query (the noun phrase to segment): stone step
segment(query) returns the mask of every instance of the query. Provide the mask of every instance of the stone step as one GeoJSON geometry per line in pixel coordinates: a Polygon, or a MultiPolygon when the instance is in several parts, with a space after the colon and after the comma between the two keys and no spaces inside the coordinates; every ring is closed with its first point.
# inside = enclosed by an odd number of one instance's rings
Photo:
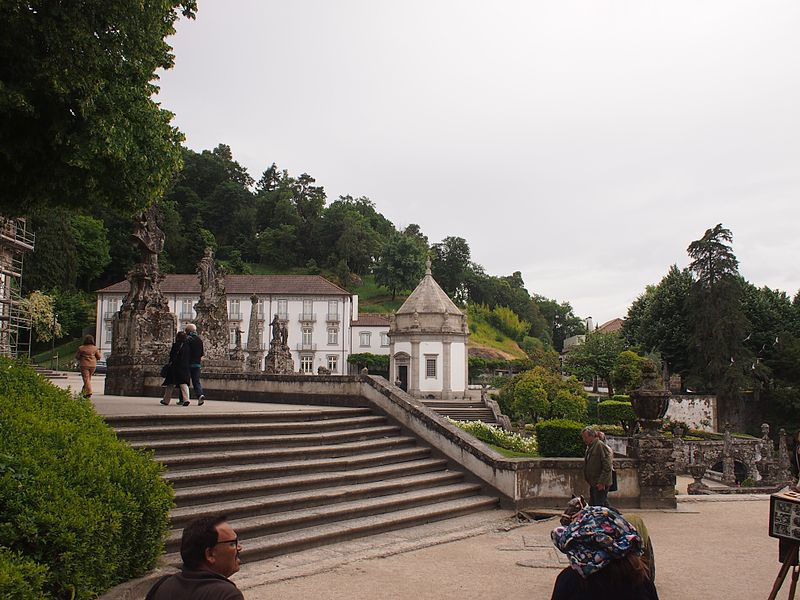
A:
{"type": "Polygon", "coordinates": [[[288,476],[304,473],[358,469],[364,467],[425,458],[430,455],[431,449],[426,447],[414,447],[405,449],[390,450],[353,456],[267,463],[202,468],[167,472],[164,477],[168,481],[176,488],[203,483],[215,483],[239,481],[268,477],[288,476]]]}
{"type": "Polygon", "coordinates": [[[486,407],[481,401],[473,402],[459,402],[443,401],[423,400],[423,404],[428,407],[436,409],[459,409],[474,408],[485,409],[486,407]]]}
{"type": "Polygon", "coordinates": [[[457,483],[463,480],[463,472],[446,470],[377,481],[327,487],[263,496],[235,499],[202,505],[184,506],[170,511],[171,526],[178,529],[194,518],[222,513],[233,519],[282,511],[292,508],[294,509],[325,505],[365,498],[381,496],[423,488],[430,488],[457,483]]]}
{"type": "Polygon", "coordinates": [[[447,461],[443,459],[425,458],[424,459],[386,464],[349,471],[341,471],[317,473],[279,477],[265,479],[218,483],[179,488],[175,490],[174,499],[177,507],[183,507],[265,495],[278,492],[282,493],[341,485],[350,485],[442,471],[447,468],[447,461]]]}
{"type": "Polygon", "coordinates": [[[260,463],[284,459],[336,457],[340,457],[411,446],[416,444],[416,438],[404,436],[396,436],[370,440],[324,445],[319,445],[282,448],[272,448],[255,450],[251,449],[222,452],[218,451],[188,453],[180,455],[162,456],[157,459],[171,470],[212,466],[222,466],[228,464],[235,464],[260,463]]]}
{"type": "MultiPolygon", "coordinates": [[[[450,518],[499,506],[499,498],[480,495],[476,495],[458,499],[419,506],[371,516],[361,517],[274,534],[257,537],[244,541],[241,555],[242,561],[252,561],[285,554],[306,548],[315,547],[392,530],[450,518]]],[[[179,554],[175,553],[164,556],[165,563],[179,567],[181,562],[179,554]]]]}
{"type": "Polygon", "coordinates": [[[347,418],[339,418],[309,421],[266,422],[246,423],[230,423],[180,424],[152,426],[123,426],[115,428],[118,436],[126,440],[135,439],[157,439],[206,435],[236,437],[270,434],[287,434],[308,433],[346,429],[351,429],[355,427],[382,425],[386,423],[386,417],[376,415],[370,416],[347,418]]]}
{"type": "Polygon", "coordinates": [[[256,448],[262,448],[266,446],[279,445],[283,447],[291,447],[328,444],[364,440],[379,437],[386,437],[399,434],[401,430],[400,426],[388,425],[378,426],[319,433],[255,436],[250,436],[241,438],[219,437],[206,437],[154,440],[136,440],[128,443],[134,448],[141,449],[148,448],[154,450],[157,457],[190,452],[194,452],[195,448],[201,448],[219,450],[233,450],[251,447],[256,448]]]}
{"type": "MultiPolygon", "coordinates": [[[[374,414],[370,408],[362,407],[329,407],[309,409],[283,409],[272,411],[246,412],[239,413],[189,412],[180,412],[175,405],[175,410],[170,410],[171,405],[164,408],[164,413],[145,415],[114,415],[104,417],[107,423],[114,428],[171,425],[169,424],[238,423],[273,422],[319,420],[365,416],[369,416],[374,414]]],[[[153,398],[154,404],[158,405],[158,399],[153,398]]]]}
{"type": "MultiPolygon", "coordinates": [[[[316,525],[369,516],[475,495],[480,492],[480,484],[457,483],[449,485],[410,491],[370,498],[341,502],[326,506],[311,507],[243,518],[231,519],[228,521],[242,540],[294,530],[298,530],[316,525]]],[[[169,532],[166,542],[167,553],[179,550],[182,529],[174,529],[169,532]]]]}

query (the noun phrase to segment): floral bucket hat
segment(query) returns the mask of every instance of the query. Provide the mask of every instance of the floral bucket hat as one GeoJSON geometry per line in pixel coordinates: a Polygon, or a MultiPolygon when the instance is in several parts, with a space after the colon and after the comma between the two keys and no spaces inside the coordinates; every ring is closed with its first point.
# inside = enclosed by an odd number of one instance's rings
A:
{"type": "Polygon", "coordinates": [[[612,560],[623,557],[632,551],[641,554],[641,537],[638,531],[614,509],[600,506],[589,506],[582,510],[573,522],[566,526],[556,527],[551,533],[552,540],[557,549],[567,555],[572,567],[585,578],[603,568],[612,560]]]}

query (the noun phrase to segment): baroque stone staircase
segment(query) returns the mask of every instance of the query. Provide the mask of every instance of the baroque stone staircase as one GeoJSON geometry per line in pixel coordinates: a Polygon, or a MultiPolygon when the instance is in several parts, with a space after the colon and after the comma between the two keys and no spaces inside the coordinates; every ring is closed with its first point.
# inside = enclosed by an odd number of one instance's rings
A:
{"type": "Polygon", "coordinates": [[[106,417],[119,436],[136,448],[150,448],[167,468],[165,478],[174,485],[176,507],[170,512],[172,527],[167,540],[167,562],[180,564],[178,553],[182,527],[196,516],[225,513],[243,543],[242,560],[253,561],[359,537],[496,508],[500,498],[482,493],[480,484],[467,481],[464,472],[448,468],[447,460],[433,456],[433,451],[369,408],[320,408],[232,414],[201,413],[106,417]]]}
{"type": "Polygon", "coordinates": [[[443,416],[448,417],[454,420],[465,421],[480,421],[490,424],[496,424],[496,420],[492,410],[479,400],[421,400],[425,405],[443,416]]]}

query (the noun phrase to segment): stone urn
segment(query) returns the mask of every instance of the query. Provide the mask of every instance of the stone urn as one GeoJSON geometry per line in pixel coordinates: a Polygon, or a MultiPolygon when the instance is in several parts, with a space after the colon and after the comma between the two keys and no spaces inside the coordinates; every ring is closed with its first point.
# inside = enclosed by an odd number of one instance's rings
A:
{"type": "Polygon", "coordinates": [[[653,363],[648,360],[643,367],[643,378],[642,385],[631,393],[631,403],[641,430],[644,435],[658,435],[661,424],[669,404],[670,392],[665,389],[653,363]]]}
{"type": "Polygon", "coordinates": [[[706,465],[698,464],[692,464],[688,466],[688,470],[694,481],[688,485],[687,490],[689,494],[700,494],[709,489],[708,486],[702,483],[702,479],[707,469],[706,465]]]}

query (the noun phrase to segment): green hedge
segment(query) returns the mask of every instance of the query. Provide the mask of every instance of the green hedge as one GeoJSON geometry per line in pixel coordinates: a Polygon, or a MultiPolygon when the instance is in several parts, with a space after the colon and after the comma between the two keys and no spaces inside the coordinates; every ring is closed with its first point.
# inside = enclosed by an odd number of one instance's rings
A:
{"type": "Polygon", "coordinates": [[[3,574],[0,597],[7,598],[28,586],[34,598],[38,588],[51,598],[94,598],[116,584],[141,575],[154,566],[163,549],[163,540],[168,527],[168,512],[172,505],[172,488],[161,478],[162,466],[118,440],[114,433],[94,411],[90,403],[52,385],[27,366],[0,357],[0,547],[11,549],[0,554],[0,573],[17,573],[17,577],[9,579],[3,574]]]}
{"type": "Polygon", "coordinates": [[[0,596],[5,600],[35,600],[44,599],[48,597],[44,592],[44,588],[47,577],[47,568],[24,556],[20,552],[15,552],[0,546],[0,596]]]}
{"type": "Polygon", "coordinates": [[[634,411],[630,402],[619,401],[615,400],[607,400],[609,401],[600,402],[597,407],[597,419],[599,423],[615,425],[620,425],[624,428],[626,432],[632,432],[635,426],[636,420],[636,416],[634,411]]]}
{"type": "Polygon", "coordinates": [[[582,457],[585,452],[585,445],[580,434],[585,425],[581,423],[565,419],[555,419],[540,422],[536,426],[536,432],[538,440],[540,455],[547,457],[582,457]]]}

